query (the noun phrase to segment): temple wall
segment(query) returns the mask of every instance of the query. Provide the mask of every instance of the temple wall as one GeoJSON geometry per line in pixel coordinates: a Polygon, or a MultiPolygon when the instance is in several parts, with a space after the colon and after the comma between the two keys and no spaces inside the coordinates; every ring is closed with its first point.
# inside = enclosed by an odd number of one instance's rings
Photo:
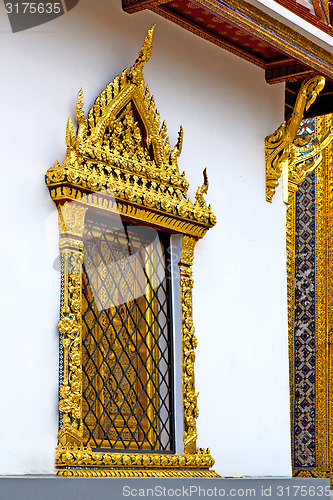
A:
{"type": "Polygon", "coordinates": [[[162,117],[167,123],[171,144],[175,144],[180,123],[184,128],[184,147],[179,163],[190,183],[190,196],[193,201],[197,186],[202,184],[202,170],[207,167],[210,185],[207,199],[219,221],[197,245],[194,266],[194,319],[198,341],[196,368],[196,388],[199,392],[198,447],[209,447],[216,461],[214,469],[222,475],[290,475],[290,454],[285,247],[285,208],[279,191],[271,204],[265,202],[264,138],[275,130],[283,119],[284,85],[267,86],[263,71],[149,12],[129,15],[121,11],[120,0],[80,0],[79,4],[64,16],[34,29],[12,34],[4,10],[0,11],[1,35],[5,48],[1,53],[2,81],[2,133],[1,260],[2,264],[1,323],[1,439],[0,474],[53,473],[57,430],[57,408],[59,285],[60,275],[57,263],[57,222],[54,207],[44,183],[45,172],[56,160],[63,161],[65,153],[65,128],[68,115],[74,120],[76,93],[83,86],[86,111],[109,81],[134,61],[148,28],[156,21],[152,58],[143,71],[162,117]]]}

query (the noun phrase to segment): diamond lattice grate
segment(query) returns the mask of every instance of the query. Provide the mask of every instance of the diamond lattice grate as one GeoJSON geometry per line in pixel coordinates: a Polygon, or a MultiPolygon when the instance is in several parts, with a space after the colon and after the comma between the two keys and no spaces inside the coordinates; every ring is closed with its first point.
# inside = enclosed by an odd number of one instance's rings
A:
{"type": "Polygon", "coordinates": [[[83,335],[83,425],[86,444],[96,449],[123,449],[173,451],[172,412],[171,346],[170,333],[169,278],[167,274],[167,238],[148,228],[121,224],[106,225],[102,220],[95,217],[86,219],[83,249],[84,260],[83,267],[82,313],[83,335]]]}

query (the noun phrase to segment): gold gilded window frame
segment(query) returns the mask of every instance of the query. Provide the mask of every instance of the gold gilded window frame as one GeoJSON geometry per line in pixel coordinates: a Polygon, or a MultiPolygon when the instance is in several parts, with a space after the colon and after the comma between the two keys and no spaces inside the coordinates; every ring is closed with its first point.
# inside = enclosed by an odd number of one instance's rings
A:
{"type": "MultiPolygon", "coordinates": [[[[314,304],[315,376],[314,390],[315,398],[315,424],[311,438],[314,443],[314,459],[309,466],[298,466],[296,462],[295,433],[296,417],[295,413],[296,391],[295,368],[296,359],[295,342],[295,279],[296,235],[296,187],[298,183],[289,183],[289,203],[287,207],[286,239],[287,247],[287,275],[289,350],[290,380],[291,445],[293,475],[301,477],[329,477],[333,482],[333,456],[332,452],[333,442],[333,352],[332,348],[333,310],[333,178],[332,160],[333,156],[332,142],[327,148],[323,149],[321,161],[316,168],[315,175],[315,204],[314,281],[314,304]]],[[[315,118],[315,134],[318,138],[323,137],[332,130],[333,122],[333,115],[323,115],[315,118]]]]}
{"type": "Polygon", "coordinates": [[[142,69],[150,57],[154,25],[146,37],[138,57],[133,66],[115,78],[97,98],[86,119],[83,110],[83,93],[79,92],[76,106],[77,134],[69,118],[66,131],[66,158],[62,165],[57,162],[47,171],[46,182],[51,196],[58,208],[60,240],[59,244],[63,266],[63,280],[59,329],[63,353],[63,379],[60,383],[59,412],[61,416],[56,453],[56,474],[61,476],[104,477],[220,477],[210,469],[214,462],[208,450],[196,448],[196,420],[198,413],[194,379],[194,365],[196,341],[192,316],[192,268],[195,244],[217,220],[203,197],[208,191],[208,179],[205,171],[203,185],[196,191],[196,200],[193,204],[187,196],[188,183],[184,174],[179,173],[177,159],[181,152],[183,132],[181,128],[177,145],[171,150],[164,121],[160,126],[160,116],[143,78],[142,69]],[[184,452],[180,454],[105,452],[97,452],[84,445],[82,418],[82,319],[81,315],[82,295],[82,244],[85,216],[88,209],[111,217],[118,216],[132,223],[148,225],[160,230],[183,235],[179,266],[180,274],[181,328],[182,345],[183,427],[184,452]]]}

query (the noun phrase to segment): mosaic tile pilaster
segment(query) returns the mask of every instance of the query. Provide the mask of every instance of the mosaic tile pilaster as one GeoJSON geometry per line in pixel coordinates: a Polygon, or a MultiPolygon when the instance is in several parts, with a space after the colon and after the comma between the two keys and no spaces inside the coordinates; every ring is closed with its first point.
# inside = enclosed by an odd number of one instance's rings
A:
{"type": "MultiPolygon", "coordinates": [[[[333,212],[332,191],[333,179],[332,156],[332,144],[323,153],[322,161],[315,171],[307,176],[296,195],[294,194],[288,209],[287,220],[287,251],[290,367],[292,462],[293,475],[307,477],[329,477],[333,479],[333,458],[331,452],[333,441],[333,356],[330,346],[332,341],[333,321],[333,212]]],[[[303,122],[303,127],[307,131],[315,130],[317,137],[321,137],[332,124],[332,115],[326,115],[321,117],[303,122]]]]}
{"type": "Polygon", "coordinates": [[[316,377],[315,360],[316,348],[315,337],[315,251],[315,172],[312,172],[303,182],[296,195],[295,244],[295,307],[294,340],[294,358],[295,382],[294,389],[295,393],[294,408],[294,466],[298,467],[311,466],[316,466],[315,445],[315,381],[316,377]]]}

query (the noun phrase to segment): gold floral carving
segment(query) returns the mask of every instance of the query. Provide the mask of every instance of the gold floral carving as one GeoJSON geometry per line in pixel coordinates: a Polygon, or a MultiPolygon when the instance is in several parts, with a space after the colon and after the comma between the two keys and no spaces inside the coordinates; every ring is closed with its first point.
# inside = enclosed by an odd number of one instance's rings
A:
{"type": "MultiPolygon", "coordinates": [[[[288,121],[283,122],[281,126],[272,134],[265,139],[266,186],[266,200],[271,202],[280,178],[282,171],[286,177],[284,180],[286,187],[290,189],[297,190],[300,183],[305,179],[306,175],[314,169],[321,161],[321,152],[329,143],[333,137],[333,133],[330,128],[320,140],[312,136],[306,135],[296,135],[303,117],[304,111],[308,109],[324,86],[325,82],[324,77],[317,76],[303,82],[298,94],[292,115],[288,121]]],[[[287,190],[284,202],[288,200],[287,190]]]]}
{"type": "Polygon", "coordinates": [[[183,268],[183,272],[193,272],[189,268],[192,266],[194,258],[194,251],[195,245],[197,240],[195,238],[188,236],[184,236],[183,238],[181,252],[181,257],[180,264],[183,268]]]}
{"type": "MultiPolygon", "coordinates": [[[[169,214],[157,211],[156,210],[129,204],[124,201],[116,200],[108,191],[88,194],[77,188],[66,186],[48,187],[52,198],[55,199],[57,204],[70,199],[83,203],[86,207],[97,208],[109,215],[115,214],[120,215],[133,220],[133,222],[144,222],[162,228],[167,228],[172,231],[190,235],[200,238],[207,232],[207,227],[195,221],[191,221],[185,218],[176,218],[169,214]]],[[[211,219],[214,225],[216,220],[213,214],[211,219]]]]}
{"type": "Polygon", "coordinates": [[[295,390],[294,375],[295,371],[294,346],[294,327],[295,305],[295,225],[296,203],[296,192],[291,192],[289,196],[289,203],[287,204],[286,219],[286,247],[287,281],[287,295],[288,317],[288,339],[289,361],[289,373],[290,395],[290,399],[291,445],[291,455],[294,456],[294,406],[295,390]]]}
{"type": "Polygon", "coordinates": [[[107,477],[150,478],[221,478],[214,470],[205,470],[203,471],[198,469],[194,470],[188,469],[180,469],[176,470],[170,469],[143,469],[145,470],[137,469],[136,470],[130,469],[117,470],[113,469],[112,470],[90,469],[75,469],[65,468],[67,469],[57,471],[57,475],[67,477],[107,477]]]}
{"type": "Polygon", "coordinates": [[[136,469],[148,468],[152,469],[154,468],[161,469],[170,467],[176,470],[180,468],[196,468],[203,469],[211,467],[214,462],[210,454],[209,450],[199,449],[193,454],[175,455],[171,454],[119,453],[109,453],[93,452],[88,448],[83,446],[79,447],[68,445],[57,450],[57,464],[64,466],[92,467],[109,469],[113,467],[126,468],[132,467],[136,469]]]}
{"type": "Polygon", "coordinates": [[[60,417],[59,441],[56,453],[57,475],[97,477],[219,477],[214,471],[208,470],[214,463],[209,451],[196,448],[197,395],[194,389],[194,351],[196,343],[192,318],[192,264],[195,244],[217,221],[204,197],[208,189],[208,177],[205,169],[203,185],[197,189],[194,204],[187,196],[188,184],[184,173],[179,173],[178,158],[182,149],[183,131],[181,126],[177,143],[171,150],[165,121],[160,125],[160,115],[143,77],[142,70],[151,55],[153,28],[148,32],[135,64],[115,78],[98,97],[86,117],[83,110],[83,92],[79,92],[76,105],[77,131],[69,118],[66,131],[66,158],[61,166],[57,161],[46,173],[46,182],[51,196],[57,205],[59,216],[60,246],[64,269],[64,296],[59,327],[64,355],[64,375],[60,387],[59,407],[60,417]],[[180,269],[182,324],[184,443],[184,455],[166,454],[97,452],[84,444],[82,394],[82,239],[86,210],[97,211],[106,216],[119,215],[127,221],[149,225],[169,232],[183,235],[180,269]]]}
{"type": "MultiPolygon", "coordinates": [[[[332,158],[332,145],[323,151],[321,160],[316,170],[316,181],[315,188],[316,192],[315,229],[315,329],[316,355],[316,383],[315,387],[316,399],[316,424],[315,433],[316,467],[293,467],[293,475],[303,477],[330,477],[332,485],[333,477],[333,466],[331,452],[333,441],[333,404],[332,397],[333,355],[330,348],[333,322],[333,290],[332,279],[333,275],[332,258],[333,245],[332,236],[333,213],[332,188],[333,179],[332,158]]],[[[295,278],[295,228],[296,194],[291,189],[289,197],[289,205],[287,211],[287,255],[288,301],[289,345],[290,375],[292,455],[294,456],[293,444],[294,440],[295,383],[294,378],[295,366],[294,343],[295,278]]],[[[323,137],[332,127],[332,114],[315,118],[315,135],[323,137]]]]}
{"type": "Polygon", "coordinates": [[[86,206],[83,206],[73,202],[66,202],[62,205],[58,204],[57,206],[58,210],[59,230],[61,235],[69,235],[76,236],[81,238],[83,234],[84,228],[84,219],[87,208],[86,206]]]}

